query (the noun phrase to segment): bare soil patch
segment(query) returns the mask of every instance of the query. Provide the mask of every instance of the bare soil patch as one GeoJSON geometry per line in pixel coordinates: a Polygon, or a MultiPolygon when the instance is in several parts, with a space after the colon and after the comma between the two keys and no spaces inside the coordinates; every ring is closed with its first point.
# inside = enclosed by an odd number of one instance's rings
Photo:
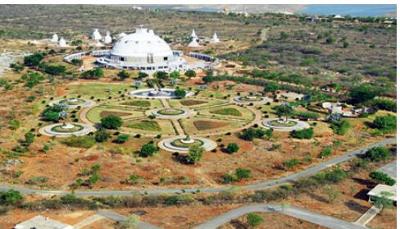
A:
{"type": "Polygon", "coordinates": [[[196,128],[201,131],[202,130],[214,129],[224,127],[228,125],[228,123],[215,121],[201,120],[196,120],[198,121],[194,121],[193,123],[196,128]]]}

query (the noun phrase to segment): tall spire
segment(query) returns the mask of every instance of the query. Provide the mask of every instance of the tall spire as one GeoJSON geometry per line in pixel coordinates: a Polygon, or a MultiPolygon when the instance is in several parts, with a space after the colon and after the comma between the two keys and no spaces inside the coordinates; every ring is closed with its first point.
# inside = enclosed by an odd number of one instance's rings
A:
{"type": "Polygon", "coordinates": [[[220,41],[220,40],[217,35],[215,31],[211,40],[212,43],[219,43],[220,41]]]}
{"type": "Polygon", "coordinates": [[[194,29],[193,29],[191,34],[191,38],[194,39],[198,39],[197,35],[196,34],[194,29]]]}

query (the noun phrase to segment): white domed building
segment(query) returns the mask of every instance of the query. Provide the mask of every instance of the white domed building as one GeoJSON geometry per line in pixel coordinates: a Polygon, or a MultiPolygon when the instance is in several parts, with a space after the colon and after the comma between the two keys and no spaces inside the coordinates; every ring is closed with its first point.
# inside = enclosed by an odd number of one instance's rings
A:
{"type": "Polygon", "coordinates": [[[98,63],[107,67],[122,69],[133,69],[148,72],[164,71],[169,72],[177,70],[187,70],[187,63],[181,56],[181,52],[173,51],[168,44],[151,30],[144,28],[138,28],[135,33],[129,34],[120,38],[113,46],[113,47],[109,54],[97,59],[98,63]]]}

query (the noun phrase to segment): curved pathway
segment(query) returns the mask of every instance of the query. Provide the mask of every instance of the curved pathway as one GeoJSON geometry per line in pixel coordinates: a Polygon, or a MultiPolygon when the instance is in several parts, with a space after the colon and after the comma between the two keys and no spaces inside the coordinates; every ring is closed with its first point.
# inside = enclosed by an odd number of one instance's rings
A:
{"type": "Polygon", "coordinates": [[[278,213],[293,217],[329,228],[336,229],[361,229],[366,227],[358,225],[342,220],[329,216],[323,215],[300,208],[296,207],[288,206],[265,204],[254,204],[235,209],[227,212],[208,221],[195,227],[195,229],[209,229],[216,228],[234,219],[246,214],[253,212],[257,212],[278,213]]]}
{"type": "MultiPolygon", "coordinates": [[[[323,170],[335,165],[345,162],[365,153],[370,148],[378,146],[383,146],[391,144],[396,144],[396,138],[387,138],[375,143],[371,144],[362,148],[348,152],[342,155],[308,168],[300,172],[272,180],[267,180],[248,185],[240,186],[239,187],[244,190],[250,190],[252,191],[269,189],[277,186],[295,181],[305,177],[311,176],[323,170]]],[[[134,189],[130,190],[75,190],[74,194],[78,196],[129,196],[134,193],[151,194],[167,194],[195,192],[199,192],[214,193],[228,190],[232,188],[232,186],[223,186],[221,187],[206,187],[184,188],[164,188],[160,187],[156,188],[134,189]]],[[[9,184],[0,184],[0,191],[6,191],[12,189],[19,191],[23,194],[44,195],[64,195],[72,192],[68,190],[43,190],[9,184]]]]}

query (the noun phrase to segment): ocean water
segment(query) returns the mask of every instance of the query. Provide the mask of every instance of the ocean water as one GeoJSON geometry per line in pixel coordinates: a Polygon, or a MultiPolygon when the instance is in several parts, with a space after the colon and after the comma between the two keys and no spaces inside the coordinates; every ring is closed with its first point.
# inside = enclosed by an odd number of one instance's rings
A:
{"type": "Polygon", "coordinates": [[[344,16],[348,15],[353,16],[377,16],[396,15],[396,4],[314,4],[312,5],[308,5],[300,11],[302,13],[316,15],[334,15],[338,14],[344,16]]]}

